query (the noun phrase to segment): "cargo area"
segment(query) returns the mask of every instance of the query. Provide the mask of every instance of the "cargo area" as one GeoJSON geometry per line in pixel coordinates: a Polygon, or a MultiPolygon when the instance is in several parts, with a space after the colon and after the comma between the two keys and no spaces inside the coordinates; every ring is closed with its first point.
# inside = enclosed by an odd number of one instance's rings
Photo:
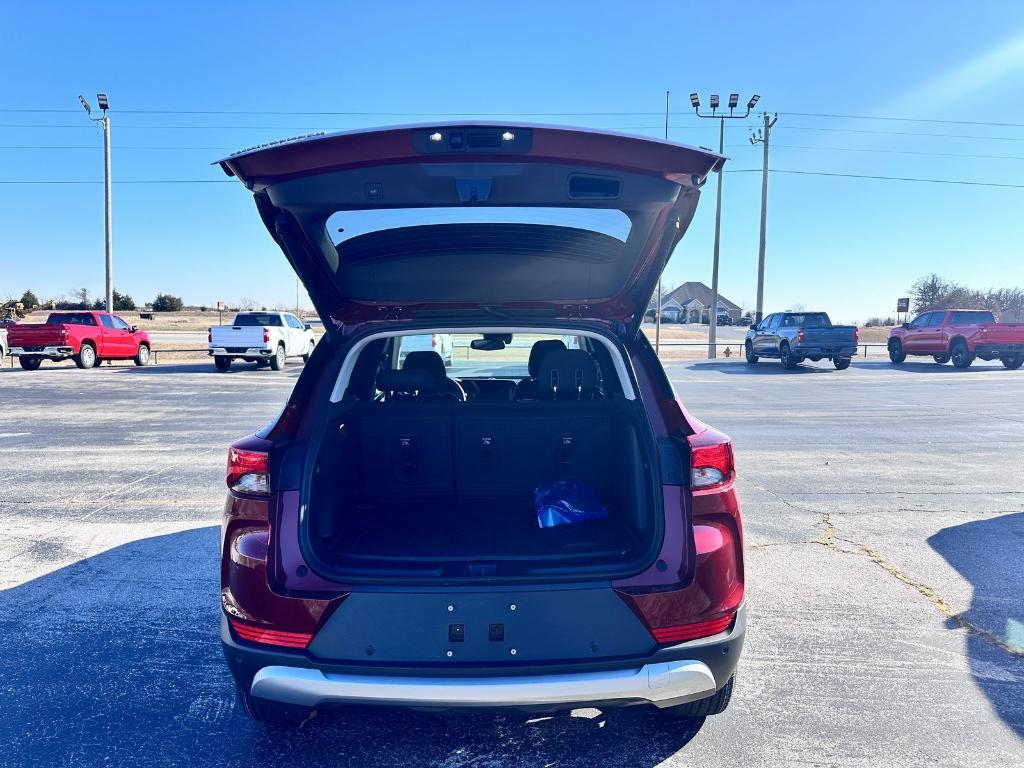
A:
{"type": "Polygon", "coordinates": [[[608,378],[601,376],[589,352],[559,343],[543,364],[533,355],[532,374],[518,379],[451,379],[435,352],[410,352],[401,369],[377,369],[373,390],[364,398],[348,398],[326,426],[312,469],[307,524],[308,543],[322,569],[339,578],[359,575],[496,579],[558,573],[591,577],[642,567],[660,530],[647,443],[649,437],[638,402],[625,399],[608,378]],[[539,514],[538,490],[547,491],[546,500],[569,510],[571,520],[556,524],[539,514]]]}

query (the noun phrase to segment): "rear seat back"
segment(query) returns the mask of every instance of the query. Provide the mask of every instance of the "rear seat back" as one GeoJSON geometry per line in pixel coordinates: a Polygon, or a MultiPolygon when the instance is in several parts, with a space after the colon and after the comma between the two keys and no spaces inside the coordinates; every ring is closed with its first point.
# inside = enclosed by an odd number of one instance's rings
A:
{"type": "Polygon", "coordinates": [[[453,401],[438,400],[426,402],[397,401],[368,403],[357,407],[354,423],[358,435],[362,488],[367,497],[408,498],[444,498],[454,496],[453,450],[452,445],[453,401]]]}
{"type": "Polygon", "coordinates": [[[468,403],[455,411],[455,451],[456,487],[458,495],[531,495],[536,486],[564,479],[584,479],[601,491],[607,489],[611,481],[611,445],[614,404],[605,400],[571,404],[560,402],[520,402],[485,404],[468,403]]]}

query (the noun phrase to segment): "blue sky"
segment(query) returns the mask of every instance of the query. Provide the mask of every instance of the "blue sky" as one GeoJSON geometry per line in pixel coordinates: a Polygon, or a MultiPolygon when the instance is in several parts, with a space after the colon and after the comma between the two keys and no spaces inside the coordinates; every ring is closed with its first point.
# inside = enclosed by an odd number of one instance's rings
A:
{"type": "MultiPolygon", "coordinates": [[[[770,179],[766,312],[800,303],[850,321],[888,313],[915,278],[931,271],[976,287],[1024,285],[1024,100],[1024,4],[1017,2],[861,3],[534,3],[525,1],[493,4],[413,3],[3,3],[0,70],[5,73],[0,115],[0,182],[102,180],[102,136],[78,107],[77,95],[108,91],[112,106],[115,285],[143,302],[166,290],[197,304],[251,297],[269,305],[294,302],[295,279],[257,218],[250,196],[236,183],[124,183],[159,180],[219,181],[224,177],[210,162],[238,148],[300,133],[476,115],[610,128],[660,137],[665,90],[673,95],[670,139],[708,146],[717,144],[717,123],[693,118],[687,93],[761,93],[760,107],[781,113],[773,135],[772,167],[781,170],[970,181],[1018,187],[975,186],[776,173],[770,179]],[[828,117],[822,115],[906,117],[920,122],[828,117]],[[328,116],[274,113],[335,111],[367,114],[328,116]]],[[[103,290],[102,184],[1,184],[0,298],[30,288],[44,298],[82,287],[103,290]]],[[[732,172],[724,177],[721,293],[739,304],[754,304],[761,174],[732,172]]],[[[715,190],[709,185],[690,231],[669,264],[666,281],[710,280],[715,190]]],[[[749,125],[737,120],[725,132],[730,171],[760,169],[760,149],[748,145],[749,125]]]]}

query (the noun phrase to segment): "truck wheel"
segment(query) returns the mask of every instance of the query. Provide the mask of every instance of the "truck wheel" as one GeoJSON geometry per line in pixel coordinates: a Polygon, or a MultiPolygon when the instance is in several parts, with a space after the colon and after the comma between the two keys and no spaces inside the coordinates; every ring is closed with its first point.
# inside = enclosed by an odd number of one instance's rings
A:
{"type": "Polygon", "coordinates": [[[144,344],[140,344],[134,359],[135,364],[139,367],[148,365],[150,358],[150,348],[144,344]]]}
{"type": "Polygon", "coordinates": [[[947,354],[941,354],[939,355],[933,355],[933,359],[937,364],[942,365],[946,364],[950,360],[950,356],[947,354]]]}
{"type": "Polygon", "coordinates": [[[88,369],[94,367],[97,361],[97,355],[94,347],[87,343],[82,343],[79,354],[72,358],[79,369],[88,369]]]}
{"type": "Polygon", "coordinates": [[[852,360],[851,358],[843,357],[834,357],[832,362],[834,366],[837,370],[844,370],[850,367],[852,360]]]}
{"type": "Polygon", "coordinates": [[[240,707],[247,716],[254,721],[273,726],[297,726],[301,724],[313,714],[314,710],[296,705],[289,705],[254,697],[240,686],[236,684],[236,694],[240,707]]]}
{"type": "Polygon", "coordinates": [[[950,357],[954,366],[960,369],[967,369],[973,362],[975,355],[969,352],[966,342],[962,341],[956,341],[953,345],[950,351],[950,357]]]}
{"type": "Polygon", "coordinates": [[[904,362],[906,358],[906,353],[903,348],[902,342],[898,339],[891,339],[888,344],[888,351],[891,362],[895,364],[900,364],[904,362]]]}
{"type": "Polygon", "coordinates": [[[1012,370],[1020,369],[1024,363],[1024,353],[1017,353],[1016,355],[999,358],[1005,368],[1012,370]]]}
{"type": "Polygon", "coordinates": [[[311,341],[309,345],[307,353],[302,357],[304,363],[308,362],[314,351],[315,347],[315,342],[311,341]]]}
{"type": "Polygon", "coordinates": [[[216,369],[221,372],[226,372],[231,368],[232,358],[224,356],[215,356],[214,361],[216,369]]]}
{"type": "Polygon", "coordinates": [[[735,675],[727,681],[725,685],[712,696],[699,700],[666,708],[661,710],[663,714],[671,718],[696,718],[719,714],[725,711],[731,699],[735,679],[735,675]]]}
{"type": "Polygon", "coordinates": [[[27,370],[37,370],[40,366],[42,361],[40,357],[26,356],[19,356],[19,363],[22,369],[27,370]]]}
{"type": "Polygon", "coordinates": [[[745,342],[744,350],[746,362],[751,365],[758,363],[759,358],[753,351],[752,343],[749,340],[745,342]]]}
{"type": "Polygon", "coordinates": [[[780,356],[783,367],[788,370],[792,370],[796,368],[800,361],[800,358],[793,354],[788,344],[783,344],[780,348],[780,356]]]}
{"type": "Polygon", "coordinates": [[[286,361],[286,356],[284,344],[279,344],[273,357],[270,358],[270,366],[272,370],[279,371],[284,368],[286,361]]]}

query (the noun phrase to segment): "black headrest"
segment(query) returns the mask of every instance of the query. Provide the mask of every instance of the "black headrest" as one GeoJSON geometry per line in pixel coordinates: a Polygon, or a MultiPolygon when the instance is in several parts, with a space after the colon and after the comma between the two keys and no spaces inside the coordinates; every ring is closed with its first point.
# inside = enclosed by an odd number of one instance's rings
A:
{"type": "Polygon", "coordinates": [[[568,349],[562,340],[554,339],[536,341],[532,346],[529,357],[528,367],[529,375],[535,378],[538,376],[542,359],[552,351],[568,349]]]}
{"type": "Polygon", "coordinates": [[[403,371],[417,371],[427,373],[434,381],[434,389],[439,389],[442,383],[447,377],[443,359],[436,351],[414,351],[408,353],[403,364],[403,371]]]}
{"type": "Polygon", "coordinates": [[[543,397],[560,400],[591,399],[596,391],[597,381],[597,370],[594,362],[589,353],[583,350],[572,350],[567,349],[553,351],[543,357],[537,379],[538,387],[543,397]]]}
{"type": "Polygon", "coordinates": [[[377,388],[385,393],[406,395],[421,394],[431,394],[437,392],[437,384],[435,378],[428,371],[404,369],[400,370],[392,369],[382,369],[377,376],[377,388]]]}

